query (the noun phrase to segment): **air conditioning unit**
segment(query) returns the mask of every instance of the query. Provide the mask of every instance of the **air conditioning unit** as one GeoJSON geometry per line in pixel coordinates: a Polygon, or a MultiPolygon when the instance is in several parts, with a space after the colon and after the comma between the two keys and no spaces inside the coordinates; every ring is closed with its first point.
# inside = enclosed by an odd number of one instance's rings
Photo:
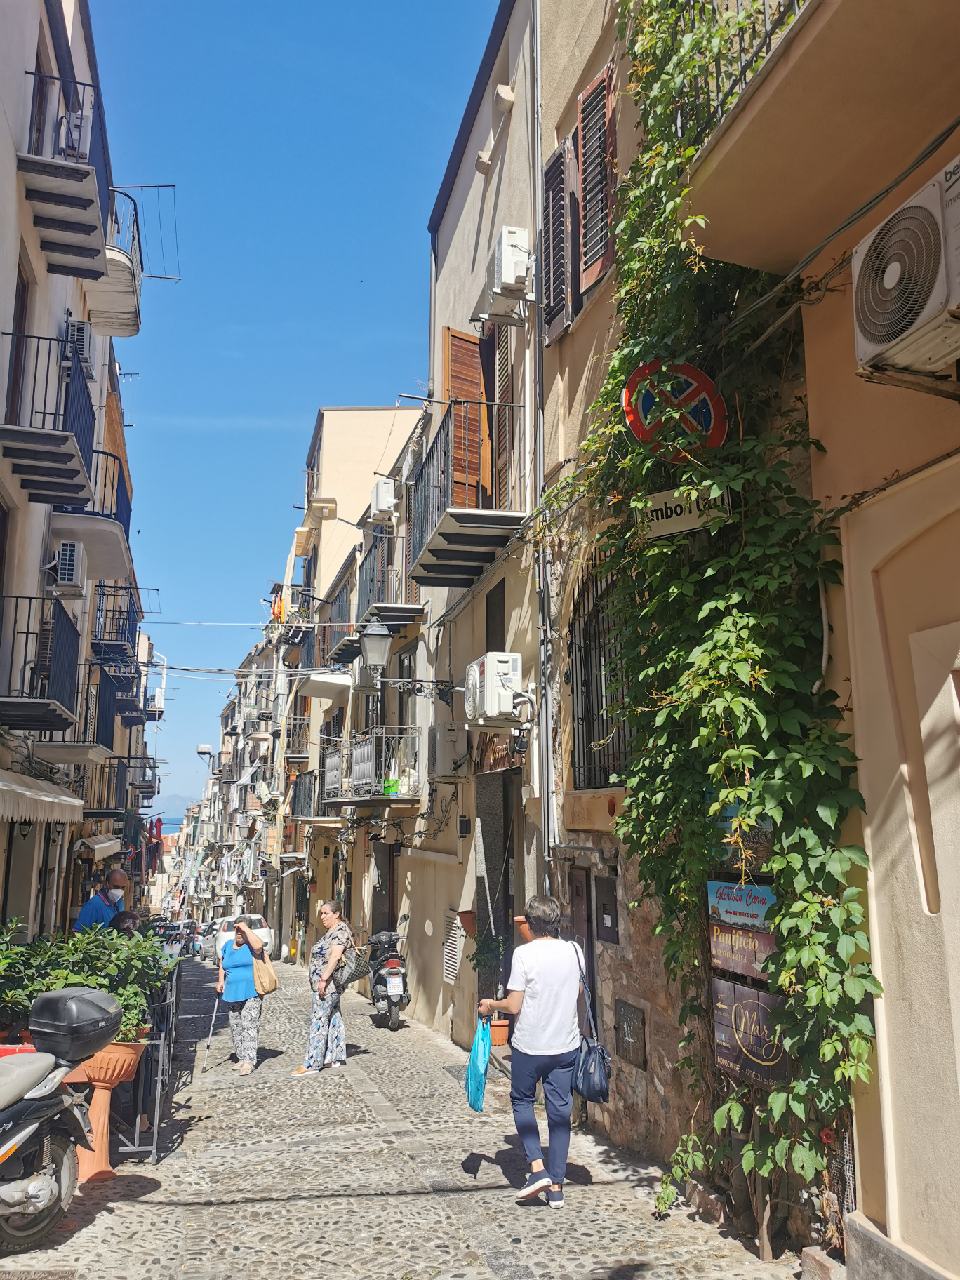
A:
{"type": "Polygon", "coordinates": [[[90,323],[86,321],[76,321],[71,319],[66,322],[66,339],[63,364],[65,370],[70,368],[75,349],[85,376],[88,381],[95,381],[95,337],[90,323]]]}
{"type": "Polygon", "coordinates": [[[906,202],[859,244],[852,255],[856,357],[860,366],[885,366],[928,373],[943,370],[960,358],[960,157],[906,202]]]}
{"type": "Polygon", "coordinates": [[[508,295],[516,299],[523,298],[527,292],[527,279],[530,256],[527,229],[515,227],[500,227],[488,262],[487,277],[487,287],[490,295],[508,295]]]}
{"type": "Polygon", "coordinates": [[[75,541],[62,541],[59,546],[55,567],[56,585],[61,594],[83,595],[86,583],[86,552],[82,543],[75,541]]]}
{"type": "Polygon", "coordinates": [[[518,653],[488,652],[467,667],[465,681],[465,710],[467,723],[480,725],[491,724],[511,725],[519,722],[519,714],[515,706],[515,696],[521,694],[521,659],[518,653]]]}
{"type": "Polygon", "coordinates": [[[397,508],[396,486],[394,479],[381,477],[377,479],[372,492],[370,506],[370,521],[375,524],[391,524],[397,508]]]}
{"type": "Polygon", "coordinates": [[[463,725],[445,723],[430,725],[428,732],[428,755],[427,772],[429,781],[454,781],[462,777],[461,771],[467,756],[467,733],[463,725]]]}

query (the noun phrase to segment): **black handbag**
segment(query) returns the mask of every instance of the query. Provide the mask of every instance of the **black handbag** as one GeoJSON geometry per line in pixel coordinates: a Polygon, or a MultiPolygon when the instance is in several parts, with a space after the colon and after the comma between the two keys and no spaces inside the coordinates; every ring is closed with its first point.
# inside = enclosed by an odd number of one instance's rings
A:
{"type": "Polygon", "coordinates": [[[573,1089],[586,1101],[592,1103],[604,1103],[608,1102],[611,1056],[599,1042],[592,1010],[591,996],[579,950],[573,943],[585,996],[590,1032],[590,1037],[583,1035],[574,1068],[573,1089]]]}

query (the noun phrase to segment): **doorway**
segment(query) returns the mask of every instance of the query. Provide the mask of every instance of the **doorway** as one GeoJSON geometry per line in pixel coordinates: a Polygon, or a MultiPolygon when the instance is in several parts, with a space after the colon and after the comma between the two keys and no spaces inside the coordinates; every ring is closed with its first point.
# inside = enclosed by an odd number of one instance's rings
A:
{"type": "Polygon", "coordinates": [[[571,908],[571,916],[573,940],[579,944],[584,956],[587,981],[591,995],[591,1004],[596,1017],[596,991],[594,953],[594,935],[591,886],[591,873],[587,868],[571,867],[568,874],[568,885],[571,908]]]}
{"type": "Polygon", "coordinates": [[[373,841],[373,882],[371,906],[371,934],[386,931],[394,931],[396,926],[395,901],[395,867],[394,846],[381,841],[373,841]]]}
{"type": "Polygon", "coordinates": [[[512,963],[514,944],[513,918],[523,894],[523,862],[522,811],[519,770],[504,770],[476,776],[476,892],[477,934],[489,956],[478,968],[478,981],[484,991],[500,995],[505,991],[512,963]]]}

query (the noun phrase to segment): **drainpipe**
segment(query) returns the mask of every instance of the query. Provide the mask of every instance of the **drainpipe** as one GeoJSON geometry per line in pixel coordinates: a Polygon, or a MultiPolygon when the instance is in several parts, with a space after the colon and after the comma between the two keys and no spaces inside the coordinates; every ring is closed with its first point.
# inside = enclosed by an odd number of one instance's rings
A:
{"type": "MultiPolygon", "coordinates": [[[[539,0],[531,0],[532,40],[531,72],[533,85],[533,181],[536,246],[534,281],[535,340],[534,345],[535,382],[534,411],[535,453],[535,498],[538,505],[544,492],[545,462],[544,417],[542,235],[542,205],[541,174],[542,170],[540,61],[541,45],[539,0]]],[[[552,633],[547,551],[543,546],[537,550],[537,584],[539,623],[539,644],[538,649],[540,696],[538,700],[538,750],[540,773],[542,838],[543,842],[544,893],[551,894],[550,852],[553,834],[554,779],[553,756],[553,693],[551,679],[552,633]]]]}
{"type": "Polygon", "coordinates": [[[428,301],[428,380],[426,397],[428,401],[432,400],[435,392],[433,359],[435,332],[434,302],[435,296],[437,244],[436,233],[431,231],[430,236],[429,294],[428,301]]]}

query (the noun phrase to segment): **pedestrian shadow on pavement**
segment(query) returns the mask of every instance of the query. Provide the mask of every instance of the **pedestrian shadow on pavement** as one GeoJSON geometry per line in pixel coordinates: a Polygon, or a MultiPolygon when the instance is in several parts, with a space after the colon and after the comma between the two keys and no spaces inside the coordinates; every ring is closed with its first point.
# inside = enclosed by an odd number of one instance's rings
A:
{"type": "MultiPolygon", "coordinates": [[[[492,1157],[484,1153],[472,1152],[460,1163],[463,1171],[476,1180],[483,1165],[487,1164],[499,1168],[504,1178],[512,1188],[519,1189],[523,1184],[528,1174],[528,1165],[519,1138],[515,1135],[505,1135],[507,1146],[497,1151],[492,1157]]],[[[589,1185],[593,1183],[593,1176],[585,1166],[574,1163],[567,1163],[567,1181],[577,1185],[589,1185]]]]}
{"type": "Polygon", "coordinates": [[[361,1056],[369,1055],[372,1050],[350,1042],[346,1043],[346,1054],[348,1059],[361,1056]]]}

